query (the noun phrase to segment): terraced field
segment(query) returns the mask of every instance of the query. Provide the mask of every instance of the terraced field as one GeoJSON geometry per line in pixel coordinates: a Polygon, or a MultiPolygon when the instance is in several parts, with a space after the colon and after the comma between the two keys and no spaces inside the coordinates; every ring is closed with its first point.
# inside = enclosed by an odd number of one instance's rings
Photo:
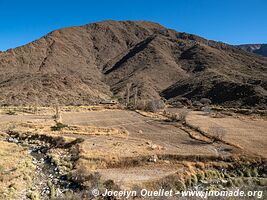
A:
{"type": "MultiPolygon", "coordinates": [[[[90,194],[90,189],[98,187],[100,191],[107,187],[124,189],[141,188],[156,189],[162,187],[172,188],[177,190],[214,187],[241,187],[240,182],[235,182],[235,178],[245,177],[241,180],[250,180],[250,187],[266,187],[266,160],[266,150],[267,120],[263,117],[254,117],[242,115],[223,116],[219,118],[203,112],[187,110],[186,118],[183,122],[169,119],[166,113],[151,113],[114,109],[82,109],[82,110],[62,108],[60,123],[54,119],[54,111],[50,108],[40,108],[37,113],[23,112],[18,111],[14,113],[3,111],[0,116],[1,124],[1,143],[23,148],[31,163],[32,167],[28,173],[34,174],[22,192],[14,181],[17,179],[8,179],[14,191],[4,193],[4,197],[18,199],[22,197],[48,199],[59,197],[71,198],[71,196],[93,198],[90,194]],[[222,138],[215,138],[209,131],[211,127],[219,127],[227,132],[222,138]]],[[[178,115],[185,110],[175,109],[168,109],[167,112],[178,115]]],[[[1,172],[4,181],[7,175],[1,172]]],[[[8,187],[2,190],[9,191],[8,187]]]]}

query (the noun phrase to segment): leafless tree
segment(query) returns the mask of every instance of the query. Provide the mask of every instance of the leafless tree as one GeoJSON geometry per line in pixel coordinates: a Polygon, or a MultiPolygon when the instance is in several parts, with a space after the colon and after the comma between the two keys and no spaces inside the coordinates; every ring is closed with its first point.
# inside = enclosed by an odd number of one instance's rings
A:
{"type": "Polygon", "coordinates": [[[129,106],[130,98],[130,91],[132,84],[133,83],[127,83],[126,88],[126,106],[129,106]]]}
{"type": "Polygon", "coordinates": [[[56,122],[60,122],[61,120],[61,115],[59,103],[57,98],[56,100],[55,107],[55,113],[54,117],[56,122]]]}
{"type": "Polygon", "coordinates": [[[38,108],[39,100],[37,96],[35,96],[34,109],[33,110],[34,114],[37,114],[38,110],[38,108]]]}
{"type": "Polygon", "coordinates": [[[138,98],[137,100],[138,96],[138,87],[136,86],[134,90],[134,105],[136,109],[137,105],[137,102],[138,98]]]}

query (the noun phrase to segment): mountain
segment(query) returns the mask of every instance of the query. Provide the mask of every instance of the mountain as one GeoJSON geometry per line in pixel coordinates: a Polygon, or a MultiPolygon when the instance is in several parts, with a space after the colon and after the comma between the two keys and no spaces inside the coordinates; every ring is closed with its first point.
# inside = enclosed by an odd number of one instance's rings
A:
{"type": "Polygon", "coordinates": [[[45,105],[51,104],[57,100],[62,104],[69,105],[88,104],[115,97],[124,97],[127,85],[131,84],[131,90],[138,89],[138,98],[143,99],[156,99],[160,98],[173,99],[180,97],[186,97],[192,100],[198,100],[203,97],[210,98],[214,103],[232,106],[265,106],[267,102],[267,58],[255,55],[223,43],[207,40],[198,36],[168,29],[156,23],[145,21],[103,21],[82,26],[70,27],[56,30],[37,40],[23,46],[0,53],[0,101],[2,105],[9,104],[15,105],[39,103],[45,105]]]}
{"type": "Polygon", "coordinates": [[[253,53],[261,55],[267,57],[267,44],[246,44],[242,45],[237,45],[237,47],[243,50],[253,53]]]}

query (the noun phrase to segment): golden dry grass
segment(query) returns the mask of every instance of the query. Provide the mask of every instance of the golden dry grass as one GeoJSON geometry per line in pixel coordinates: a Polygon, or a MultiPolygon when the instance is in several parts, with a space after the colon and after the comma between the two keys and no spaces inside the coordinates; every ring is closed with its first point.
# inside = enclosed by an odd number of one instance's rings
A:
{"type": "Polygon", "coordinates": [[[34,166],[32,163],[32,157],[27,154],[27,150],[15,144],[2,141],[0,141],[0,158],[1,156],[0,163],[0,199],[21,199],[21,194],[23,197],[22,191],[26,189],[31,187],[33,174],[34,170],[34,166]]]}
{"type": "Polygon", "coordinates": [[[77,126],[79,125],[68,126],[61,128],[57,131],[53,131],[51,127],[56,126],[56,124],[34,123],[30,122],[22,123],[16,123],[12,122],[14,123],[9,123],[2,126],[2,130],[17,132],[23,134],[23,133],[34,134],[58,135],[68,136],[69,135],[109,135],[122,137],[127,138],[128,134],[129,134],[127,130],[122,128],[92,127],[94,126],[77,126]]]}

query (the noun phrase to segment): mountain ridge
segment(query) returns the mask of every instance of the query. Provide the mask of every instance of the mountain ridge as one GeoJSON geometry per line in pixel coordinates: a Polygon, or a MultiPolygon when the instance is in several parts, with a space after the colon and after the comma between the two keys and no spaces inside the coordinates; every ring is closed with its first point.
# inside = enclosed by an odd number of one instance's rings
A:
{"type": "Polygon", "coordinates": [[[241,45],[237,45],[238,48],[246,51],[260,55],[267,57],[267,44],[243,44],[241,45]]]}
{"type": "Polygon", "coordinates": [[[113,21],[109,20],[80,26],[69,27],[53,31],[41,38],[23,46],[0,53],[0,101],[2,105],[8,104],[17,105],[34,103],[37,99],[40,104],[49,105],[57,99],[61,103],[67,105],[80,105],[93,103],[116,96],[124,98],[127,83],[131,83],[133,88],[138,88],[138,97],[142,99],[186,97],[195,100],[204,97],[209,98],[215,103],[233,106],[260,106],[265,105],[267,97],[267,59],[244,51],[230,45],[209,40],[190,34],[178,32],[155,23],[146,21],[113,21]],[[231,99],[223,97],[228,94],[222,94],[217,89],[221,87],[229,89],[230,94],[232,91],[245,92],[245,95],[232,95],[231,99]]]}

